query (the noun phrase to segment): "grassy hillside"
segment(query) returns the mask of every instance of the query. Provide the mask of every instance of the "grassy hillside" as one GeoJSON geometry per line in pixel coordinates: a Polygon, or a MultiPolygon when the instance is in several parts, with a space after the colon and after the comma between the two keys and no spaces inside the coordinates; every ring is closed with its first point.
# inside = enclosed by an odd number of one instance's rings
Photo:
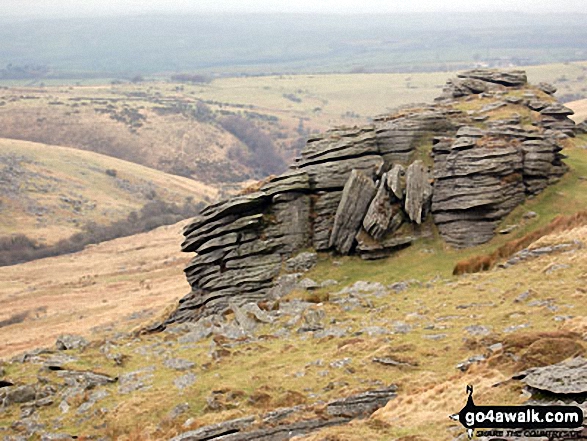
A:
{"type": "MultiPolygon", "coordinates": [[[[160,334],[140,336],[113,333],[138,325],[131,317],[164,315],[163,305],[188,288],[180,274],[184,260],[171,245],[179,239],[180,225],[103,244],[72,257],[60,257],[0,270],[0,301],[9,303],[12,312],[28,312],[22,323],[10,324],[0,330],[5,356],[41,344],[49,344],[55,334],[66,330],[94,337],[95,341],[83,351],[68,351],[70,358],[61,368],[99,372],[121,379],[137,377],[137,390],[126,393],[122,383],[95,387],[97,404],[90,404],[89,394],[69,395],[59,407],[59,402],[36,409],[36,416],[52,430],[80,436],[106,435],[114,439],[168,439],[178,433],[204,425],[248,415],[261,415],[280,406],[307,405],[306,413],[320,415],[323,402],[382,385],[398,384],[398,396],[369,419],[327,429],[300,439],[436,441],[451,440],[462,433],[462,427],[446,418],[465,404],[465,384],[474,384],[476,402],[491,404],[520,404],[526,399],[519,382],[506,380],[525,368],[553,363],[577,354],[587,354],[587,306],[584,280],[587,269],[586,226],[544,237],[529,248],[568,243],[568,252],[546,254],[504,269],[457,277],[452,275],[453,264],[464,257],[486,253],[551,221],[557,214],[571,214],[586,207],[587,137],[579,137],[566,145],[570,172],[558,183],[516,209],[502,224],[519,226],[508,235],[498,235],[489,244],[462,251],[450,249],[437,238],[422,241],[384,260],[368,263],[355,257],[333,258],[325,253],[307,276],[319,282],[331,279],[337,282],[310,295],[300,288],[281,301],[283,312],[305,300],[312,300],[305,313],[284,312],[269,324],[259,324],[251,337],[232,340],[218,336],[181,342],[191,327],[182,327],[160,334]],[[300,331],[310,310],[324,315],[323,324],[332,336],[300,331]],[[187,373],[174,370],[166,360],[178,358],[196,363],[187,373]],[[486,358],[463,371],[456,368],[457,364],[479,354],[486,358]],[[373,289],[342,291],[358,281],[377,282],[373,289]],[[129,315],[132,310],[143,310],[147,300],[150,311],[129,315]],[[193,384],[177,386],[192,373],[193,384]],[[525,219],[523,215],[532,210],[538,216],[525,219]],[[180,403],[184,411],[171,413],[180,403]],[[90,329],[111,322],[111,327],[90,329]],[[404,281],[400,288],[388,285],[404,281]]],[[[36,361],[4,363],[5,379],[19,385],[36,383],[40,365],[53,354],[41,355],[36,361]]],[[[20,418],[19,406],[11,406],[0,417],[0,428],[20,418]]],[[[43,371],[43,380],[56,387],[63,382],[58,371],[43,371]]],[[[6,324],[7,312],[0,317],[6,324]]]]}
{"type": "Polygon", "coordinates": [[[147,202],[159,200],[182,205],[190,197],[194,203],[213,200],[218,190],[196,181],[168,174],[129,162],[96,153],[69,148],[23,141],[0,139],[0,237],[19,233],[44,243],[50,244],[74,234],[92,221],[102,226],[125,218],[133,211],[139,211],[147,202]]]}

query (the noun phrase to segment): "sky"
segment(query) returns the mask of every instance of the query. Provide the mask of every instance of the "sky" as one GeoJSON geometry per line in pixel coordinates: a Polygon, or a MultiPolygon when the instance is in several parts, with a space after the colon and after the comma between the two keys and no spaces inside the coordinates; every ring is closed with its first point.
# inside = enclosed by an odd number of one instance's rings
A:
{"type": "Polygon", "coordinates": [[[225,12],[232,13],[255,12],[362,13],[426,12],[449,11],[453,12],[498,11],[515,11],[545,13],[560,12],[585,12],[586,0],[566,0],[557,2],[550,0],[428,0],[297,0],[290,1],[278,0],[0,0],[0,17],[13,16],[70,16],[107,15],[132,15],[158,12],[170,13],[179,12],[216,13],[225,12]]]}

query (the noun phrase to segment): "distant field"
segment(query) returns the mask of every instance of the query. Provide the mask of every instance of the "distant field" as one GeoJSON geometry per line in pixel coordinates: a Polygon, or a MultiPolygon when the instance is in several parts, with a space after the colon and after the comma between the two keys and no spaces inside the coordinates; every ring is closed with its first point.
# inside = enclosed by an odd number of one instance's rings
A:
{"type": "Polygon", "coordinates": [[[91,221],[101,224],[108,224],[127,217],[132,210],[139,211],[148,201],[160,199],[170,203],[183,204],[189,196],[194,202],[211,200],[216,196],[217,190],[194,180],[168,174],[129,162],[87,151],[16,140],[0,139],[0,236],[21,233],[45,243],[50,244],[81,230],[84,225],[91,221]]]}
{"type": "MultiPolygon", "coordinates": [[[[219,78],[207,83],[176,83],[158,78],[135,83],[123,82],[96,84],[96,79],[86,82],[70,81],[69,85],[43,85],[26,81],[0,81],[0,138],[20,139],[92,151],[134,162],[169,173],[185,176],[224,189],[228,185],[282,171],[284,166],[278,169],[263,166],[264,154],[255,151],[259,144],[254,142],[264,135],[267,139],[260,143],[276,152],[288,163],[295,157],[309,136],[339,125],[353,126],[368,123],[372,117],[412,103],[430,103],[441,94],[443,84],[457,72],[435,72],[431,73],[382,74],[376,73],[285,75],[219,78]],[[241,118],[241,134],[231,131],[224,122],[233,117],[241,118]]],[[[545,81],[555,84],[558,89],[557,96],[564,101],[576,101],[587,97],[586,75],[587,61],[524,67],[532,84],[545,81]]]]}
{"type": "Polygon", "coordinates": [[[114,240],[93,246],[75,254],[49,258],[9,267],[0,267],[0,297],[3,306],[0,312],[0,321],[19,314],[26,316],[21,324],[0,328],[0,358],[34,347],[52,345],[57,336],[64,333],[79,333],[88,334],[91,330],[106,326],[134,326],[131,314],[137,313],[135,319],[144,319],[150,313],[160,314],[161,310],[174,303],[185,294],[188,289],[182,270],[190,257],[181,253],[179,245],[184,222],[174,225],[161,227],[150,232],[114,240]]]}
{"type": "Polygon", "coordinates": [[[584,100],[580,100],[567,103],[566,106],[570,108],[576,113],[570,117],[574,120],[574,121],[578,123],[583,121],[587,119],[587,99],[582,99],[584,100]]]}

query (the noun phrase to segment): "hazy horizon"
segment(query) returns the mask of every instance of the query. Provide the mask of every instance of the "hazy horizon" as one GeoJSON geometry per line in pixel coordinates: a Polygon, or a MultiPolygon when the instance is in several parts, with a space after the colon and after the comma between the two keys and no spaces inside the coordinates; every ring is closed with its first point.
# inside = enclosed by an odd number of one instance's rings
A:
{"type": "Polygon", "coordinates": [[[298,13],[321,14],[339,14],[448,13],[503,12],[533,13],[540,14],[565,13],[584,13],[584,0],[568,0],[563,3],[554,4],[547,0],[520,0],[514,4],[507,0],[488,0],[480,1],[454,0],[449,3],[440,4],[435,0],[414,0],[408,4],[399,1],[381,0],[366,0],[359,3],[352,0],[325,0],[319,1],[301,0],[297,2],[285,4],[274,0],[251,0],[244,4],[237,0],[200,0],[195,4],[189,0],[177,0],[171,5],[165,0],[85,0],[82,5],[78,0],[3,0],[0,4],[0,16],[5,18],[18,17],[73,17],[96,16],[114,16],[159,13],[237,14],[244,13],[298,13]]]}

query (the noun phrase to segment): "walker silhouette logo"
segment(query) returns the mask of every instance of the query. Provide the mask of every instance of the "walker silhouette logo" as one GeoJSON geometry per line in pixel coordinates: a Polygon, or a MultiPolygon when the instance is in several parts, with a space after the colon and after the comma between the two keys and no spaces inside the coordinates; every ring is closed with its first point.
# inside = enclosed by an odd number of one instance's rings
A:
{"type": "Polygon", "coordinates": [[[576,439],[580,437],[579,432],[560,429],[573,429],[582,427],[583,421],[583,414],[582,409],[576,406],[537,406],[533,405],[517,406],[476,406],[473,400],[473,386],[468,385],[466,390],[468,395],[467,402],[464,408],[458,413],[451,415],[450,418],[461,423],[467,430],[469,439],[471,439],[477,428],[490,429],[500,429],[498,430],[478,430],[476,436],[514,436],[559,438],[576,439]],[[559,429],[557,430],[543,430],[545,429],[559,429]]]}

